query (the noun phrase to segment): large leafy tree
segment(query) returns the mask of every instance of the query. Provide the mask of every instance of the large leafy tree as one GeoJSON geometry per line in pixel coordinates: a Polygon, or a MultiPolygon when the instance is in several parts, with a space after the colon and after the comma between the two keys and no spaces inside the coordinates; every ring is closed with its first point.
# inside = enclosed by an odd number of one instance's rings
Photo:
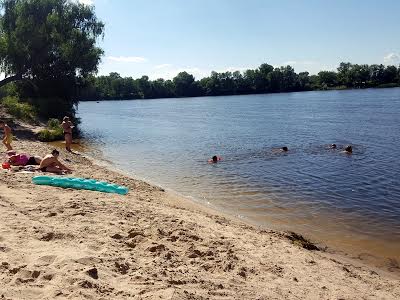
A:
{"type": "Polygon", "coordinates": [[[33,97],[62,98],[64,102],[73,104],[77,84],[89,75],[96,73],[99,62],[103,53],[102,49],[96,46],[97,39],[103,36],[104,24],[97,19],[93,7],[69,0],[1,0],[0,31],[0,69],[7,77],[0,82],[0,86],[12,81],[23,81],[21,88],[27,96],[33,97]]]}
{"type": "Polygon", "coordinates": [[[191,96],[197,96],[199,88],[198,87],[195,81],[195,80],[194,76],[186,72],[180,72],[178,75],[173,78],[173,82],[175,87],[175,93],[178,97],[191,96]]]}
{"type": "Polygon", "coordinates": [[[337,77],[337,73],[332,71],[321,71],[318,73],[319,79],[319,84],[322,86],[333,87],[337,85],[338,81],[337,77]]]}

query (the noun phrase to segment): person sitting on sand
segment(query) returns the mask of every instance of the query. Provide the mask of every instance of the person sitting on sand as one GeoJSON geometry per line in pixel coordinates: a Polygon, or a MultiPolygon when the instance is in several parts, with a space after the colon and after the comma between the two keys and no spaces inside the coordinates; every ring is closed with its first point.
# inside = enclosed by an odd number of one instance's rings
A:
{"type": "Polygon", "coordinates": [[[352,154],[352,150],[353,152],[352,147],[353,146],[349,145],[345,147],[344,152],[348,154],[352,154]]]}
{"type": "Polygon", "coordinates": [[[59,151],[55,149],[52,152],[44,157],[41,162],[39,168],[42,172],[49,172],[59,174],[63,174],[67,172],[72,172],[72,170],[61,163],[58,159],[59,155],[59,151]]]}
{"type": "Polygon", "coordinates": [[[65,140],[66,144],[66,150],[70,152],[71,152],[72,136],[72,128],[74,128],[73,124],[72,123],[69,119],[69,117],[65,116],[63,119],[62,126],[65,140]]]}
{"type": "Polygon", "coordinates": [[[1,127],[4,131],[4,137],[2,141],[3,143],[6,147],[8,151],[11,150],[12,150],[11,141],[12,143],[12,136],[11,129],[4,121],[0,120],[0,129],[1,127]]]}
{"type": "Polygon", "coordinates": [[[17,166],[36,165],[40,165],[42,159],[43,158],[35,156],[30,156],[29,154],[25,154],[23,153],[21,154],[14,154],[8,157],[8,163],[9,161],[10,165],[17,166]]]}
{"type": "Polygon", "coordinates": [[[211,160],[210,158],[208,161],[210,163],[217,163],[217,162],[222,160],[222,158],[217,156],[213,156],[211,160]]]}

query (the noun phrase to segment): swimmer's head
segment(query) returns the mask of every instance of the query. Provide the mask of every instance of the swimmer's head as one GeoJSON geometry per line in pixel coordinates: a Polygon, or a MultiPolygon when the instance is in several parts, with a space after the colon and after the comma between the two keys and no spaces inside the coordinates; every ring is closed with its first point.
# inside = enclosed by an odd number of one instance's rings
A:
{"type": "Polygon", "coordinates": [[[331,144],[330,148],[332,149],[336,149],[337,147],[337,145],[335,144],[331,144]]]}
{"type": "Polygon", "coordinates": [[[217,156],[213,156],[212,159],[213,162],[218,162],[218,157],[217,156]]]}
{"type": "Polygon", "coordinates": [[[285,146],[281,148],[282,151],[287,152],[288,151],[288,147],[285,146]]]}
{"type": "Polygon", "coordinates": [[[349,153],[352,153],[352,147],[353,146],[349,145],[345,147],[345,151],[349,153]]]}

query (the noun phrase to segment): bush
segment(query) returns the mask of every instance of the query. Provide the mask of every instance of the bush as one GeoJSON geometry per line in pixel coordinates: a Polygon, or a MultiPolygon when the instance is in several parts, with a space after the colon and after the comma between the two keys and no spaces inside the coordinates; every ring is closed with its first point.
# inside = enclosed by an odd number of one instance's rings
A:
{"type": "Polygon", "coordinates": [[[17,85],[15,82],[12,82],[5,85],[0,88],[0,97],[2,98],[8,96],[20,97],[19,96],[17,85]]]}
{"type": "Polygon", "coordinates": [[[36,116],[36,112],[34,108],[34,107],[27,103],[21,102],[19,101],[17,97],[12,96],[8,96],[2,99],[2,101],[3,106],[4,106],[8,113],[17,118],[20,119],[27,121],[31,121],[35,120],[36,116]]]}
{"type": "Polygon", "coordinates": [[[63,130],[59,120],[55,119],[49,119],[47,123],[47,128],[43,130],[41,130],[38,134],[38,139],[43,142],[48,142],[52,141],[63,140],[64,139],[63,130]]]}
{"type": "Polygon", "coordinates": [[[62,127],[59,120],[57,119],[51,118],[53,119],[49,119],[47,123],[47,127],[52,130],[56,130],[60,129],[62,132],[62,127]]]}

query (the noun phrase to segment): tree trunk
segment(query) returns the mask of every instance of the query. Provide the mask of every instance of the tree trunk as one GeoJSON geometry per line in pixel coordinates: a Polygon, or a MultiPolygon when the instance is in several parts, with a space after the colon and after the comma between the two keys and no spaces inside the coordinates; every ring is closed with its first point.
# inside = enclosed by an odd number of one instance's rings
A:
{"type": "Polygon", "coordinates": [[[4,79],[0,81],[0,87],[1,87],[11,82],[20,80],[24,79],[22,78],[22,74],[17,74],[12,76],[11,76],[4,79]]]}

